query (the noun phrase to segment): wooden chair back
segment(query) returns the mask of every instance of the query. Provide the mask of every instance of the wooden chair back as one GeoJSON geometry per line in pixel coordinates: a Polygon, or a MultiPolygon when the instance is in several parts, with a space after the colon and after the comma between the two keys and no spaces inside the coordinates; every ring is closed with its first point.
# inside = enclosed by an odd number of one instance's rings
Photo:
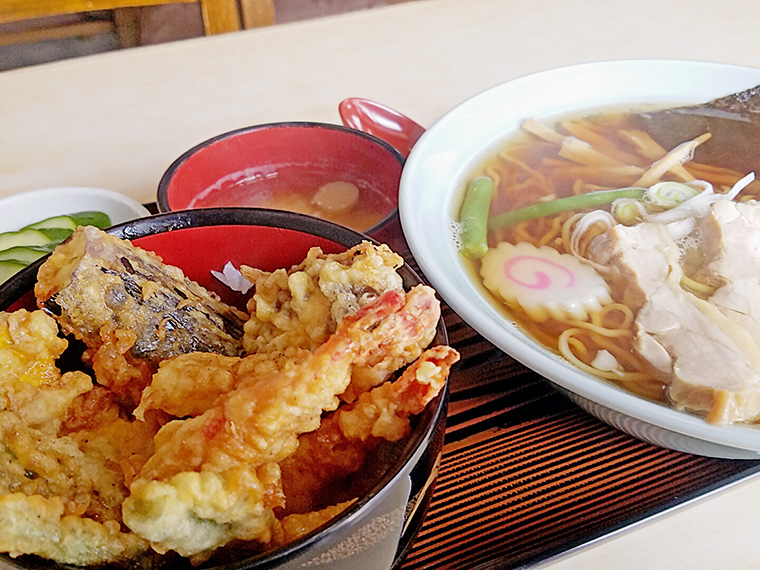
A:
{"type": "Polygon", "coordinates": [[[274,24],[274,0],[0,0],[0,24],[90,12],[113,11],[113,18],[106,20],[79,21],[55,27],[45,25],[30,28],[20,32],[4,33],[0,39],[0,45],[5,45],[76,36],[84,36],[115,31],[121,47],[129,47],[137,44],[136,32],[138,19],[137,8],[168,4],[181,4],[199,3],[203,20],[204,32],[208,35],[237,31],[246,28],[274,24]]]}

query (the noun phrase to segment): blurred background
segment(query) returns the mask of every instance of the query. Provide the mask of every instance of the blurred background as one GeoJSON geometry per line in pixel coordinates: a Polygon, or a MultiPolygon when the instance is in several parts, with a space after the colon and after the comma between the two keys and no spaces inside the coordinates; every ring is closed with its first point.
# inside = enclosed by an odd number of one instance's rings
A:
{"type": "MultiPolygon", "coordinates": [[[[118,10],[107,10],[0,24],[0,71],[124,48],[125,38],[129,46],[147,45],[204,36],[204,30],[200,4],[170,4],[118,10]]],[[[406,0],[273,0],[275,24],[279,24],[333,15],[358,10],[371,9],[406,0]]]]}

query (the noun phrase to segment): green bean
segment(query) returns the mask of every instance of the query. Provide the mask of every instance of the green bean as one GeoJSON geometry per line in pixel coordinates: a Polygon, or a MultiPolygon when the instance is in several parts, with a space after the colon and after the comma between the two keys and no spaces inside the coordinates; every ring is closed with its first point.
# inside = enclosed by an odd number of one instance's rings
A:
{"type": "Polygon", "coordinates": [[[494,180],[481,175],[470,182],[464,199],[460,214],[462,246],[462,254],[469,258],[477,259],[483,256],[488,250],[487,235],[488,227],[487,223],[490,204],[494,188],[494,180]]]}
{"type": "Polygon", "coordinates": [[[567,211],[583,209],[608,204],[619,198],[631,198],[638,199],[642,198],[645,192],[645,188],[622,188],[620,189],[599,191],[538,203],[519,209],[498,214],[488,219],[488,229],[493,230],[508,227],[520,222],[567,211]]]}

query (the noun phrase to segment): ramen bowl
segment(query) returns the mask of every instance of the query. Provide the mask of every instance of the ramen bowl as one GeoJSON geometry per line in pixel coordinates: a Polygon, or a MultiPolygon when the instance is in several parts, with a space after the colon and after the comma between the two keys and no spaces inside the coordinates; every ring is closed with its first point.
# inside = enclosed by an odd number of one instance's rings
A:
{"type": "Polygon", "coordinates": [[[393,222],[397,220],[398,188],[404,158],[389,144],[371,135],[337,125],[303,122],[289,122],[259,125],[236,130],[216,136],[193,147],[173,162],[160,180],[157,199],[159,212],[212,207],[256,207],[289,210],[316,216],[368,234],[382,241],[391,234],[393,222]]]}
{"type": "MultiPolygon", "coordinates": [[[[363,474],[363,490],[354,503],[323,527],[294,542],[262,554],[232,555],[222,547],[219,554],[200,566],[207,568],[267,569],[311,567],[329,569],[359,568],[387,570],[404,556],[418,530],[431,498],[442,447],[448,394],[445,388],[414,421],[411,434],[392,448],[380,464],[386,467],[363,474]]],[[[136,245],[159,254],[165,262],[181,267],[187,276],[219,295],[228,303],[244,306],[244,298],[221,283],[209,272],[220,271],[228,261],[237,266],[245,263],[268,271],[301,263],[310,247],[318,246],[328,253],[340,252],[366,239],[364,235],[320,219],[289,212],[254,209],[203,209],[156,215],[120,225],[108,230],[112,235],[130,240],[136,245]]],[[[34,307],[33,290],[38,262],[18,274],[0,288],[0,310],[34,307]]],[[[23,557],[14,559],[4,556],[3,561],[20,568],[62,568],[39,559],[23,557]]],[[[403,266],[399,271],[407,288],[421,282],[412,270],[403,266]]],[[[446,343],[446,332],[441,319],[434,344],[446,343]]],[[[189,563],[172,559],[167,568],[191,567],[189,563]]]]}
{"type": "Polygon", "coordinates": [[[525,333],[479,284],[460,253],[458,218],[465,186],[478,168],[520,129],[525,120],[531,118],[550,125],[558,116],[581,116],[600,109],[640,108],[649,105],[689,105],[708,101],[760,85],[760,70],[738,66],[686,61],[639,60],[600,62],[560,68],[518,78],[477,94],[446,113],[416,142],[405,165],[400,188],[400,217],[405,236],[420,268],[450,307],[477,331],[511,357],[544,376],[581,407],[606,422],[638,438],[663,447],[706,456],[741,459],[760,459],[760,428],[747,424],[713,425],[698,416],[634,394],[584,372],[525,333]]]}

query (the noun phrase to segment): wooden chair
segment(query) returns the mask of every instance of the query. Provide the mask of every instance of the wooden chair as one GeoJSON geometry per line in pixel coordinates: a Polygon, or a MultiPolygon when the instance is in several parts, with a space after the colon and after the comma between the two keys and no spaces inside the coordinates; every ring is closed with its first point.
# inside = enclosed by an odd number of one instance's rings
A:
{"type": "Polygon", "coordinates": [[[183,3],[200,3],[205,33],[208,35],[236,31],[245,28],[274,24],[274,0],[0,0],[0,24],[55,16],[106,11],[112,11],[113,18],[70,23],[60,28],[42,26],[17,32],[5,33],[0,38],[0,45],[95,34],[115,31],[122,47],[136,46],[137,9],[146,6],[183,3]]]}
{"type": "Polygon", "coordinates": [[[247,29],[271,25],[275,24],[275,9],[274,0],[240,0],[243,27],[247,29]]]}

